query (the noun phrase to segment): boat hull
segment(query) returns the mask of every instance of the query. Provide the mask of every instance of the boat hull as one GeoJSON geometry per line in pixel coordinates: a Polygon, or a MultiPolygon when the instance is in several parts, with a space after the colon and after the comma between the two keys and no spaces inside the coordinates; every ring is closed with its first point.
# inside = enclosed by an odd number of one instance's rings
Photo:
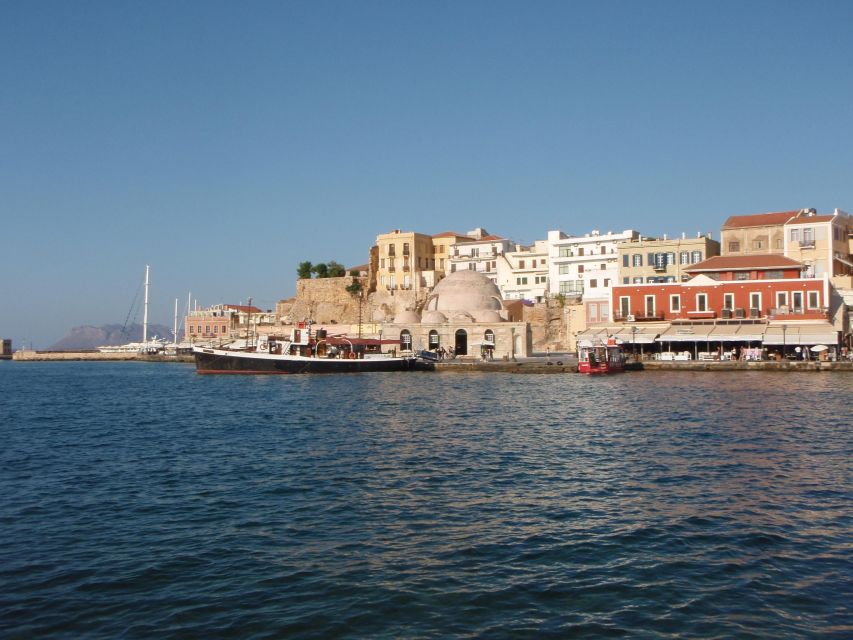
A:
{"type": "Polygon", "coordinates": [[[197,374],[291,374],[314,373],[351,373],[419,371],[432,370],[432,365],[413,358],[390,357],[357,359],[311,358],[262,354],[258,355],[246,352],[232,353],[216,349],[194,350],[197,374]]]}
{"type": "Polygon", "coordinates": [[[622,364],[608,363],[600,363],[592,364],[588,362],[580,362],[578,365],[578,373],[593,375],[598,375],[616,373],[620,373],[624,371],[624,367],[622,364]]]}

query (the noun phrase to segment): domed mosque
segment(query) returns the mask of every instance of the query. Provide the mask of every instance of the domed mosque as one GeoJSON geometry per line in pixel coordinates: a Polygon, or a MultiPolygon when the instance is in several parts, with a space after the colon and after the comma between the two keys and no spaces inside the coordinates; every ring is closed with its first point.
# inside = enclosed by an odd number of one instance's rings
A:
{"type": "Polygon", "coordinates": [[[385,338],[399,337],[401,350],[423,350],[452,352],[455,356],[472,356],[486,359],[520,357],[526,357],[531,349],[531,338],[528,324],[512,317],[512,313],[505,306],[498,287],[484,274],[471,270],[453,272],[437,284],[427,298],[421,314],[411,310],[400,311],[394,318],[393,323],[382,325],[385,338]]]}

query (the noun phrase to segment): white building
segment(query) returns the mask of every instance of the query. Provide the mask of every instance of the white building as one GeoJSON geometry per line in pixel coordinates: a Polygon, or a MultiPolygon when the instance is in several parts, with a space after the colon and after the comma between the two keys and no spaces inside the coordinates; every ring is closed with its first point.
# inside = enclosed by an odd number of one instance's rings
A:
{"type": "Polygon", "coordinates": [[[505,252],[497,261],[497,284],[505,300],[520,299],[539,302],[544,300],[548,292],[548,256],[549,246],[547,240],[535,241],[534,245],[527,247],[516,245],[515,250],[505,252]]]}
{"type": "Polygon", "coordinates": [[[488,234],[485,229],[478,228],[466,233],[467,239],[452,243],[449,248],[449,273],[467,270],[475,271],[487,276],[493,283],[497,283],[497,258],[515,247],[513,241],[497,236],[488,234]]]}
{"type": "Polygon", "coordinates": [[[548,274],[549,293],[553,296],[560,295],[582,298],[588,323],[595,323],[609,320],[611,287],[617,282],[619,271],[617,243],[640,239],[639,233],[631,229],[616,233],[609,231],[604,235],[595,229],[581,237],[570,236],[558,230],[548,231],[548,249],[549,253],[548,274]]]}

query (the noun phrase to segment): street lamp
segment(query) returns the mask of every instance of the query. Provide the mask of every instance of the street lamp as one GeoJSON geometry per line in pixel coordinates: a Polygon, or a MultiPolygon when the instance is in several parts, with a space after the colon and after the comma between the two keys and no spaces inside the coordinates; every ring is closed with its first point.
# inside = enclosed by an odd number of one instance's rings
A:
{"type": "Polygon", "coordinates": [[[636,332],[636,326],[632,325],[631,329],[632,335],[632,354],[634,357],[635,362],[636,360],[636,337],[635,339],[636,332]]]}
{"type": "Polygon", "coordinates": [[[786,356],[785,352],[786,350],[786,333],[787,327],[784,323],[783,325],[782,323],[781,328],[783,335],[783,341],[782,358],[784,359],[786,356]]]}

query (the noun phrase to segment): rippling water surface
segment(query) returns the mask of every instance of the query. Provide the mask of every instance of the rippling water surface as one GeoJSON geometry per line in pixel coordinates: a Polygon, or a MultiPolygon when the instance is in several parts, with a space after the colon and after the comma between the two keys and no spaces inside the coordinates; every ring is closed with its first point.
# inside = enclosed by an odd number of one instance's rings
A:
{"type": "Polygon", "coordinates": [[[129,363],[0,363],[0,635],[7,637],[385,637],[757,637],[853,637],[851,419],[852,375],[839,373],[634,373],[594,380],[576,375],[400,374],[259,377],[197,376],[190,366],[129,363]]]}

